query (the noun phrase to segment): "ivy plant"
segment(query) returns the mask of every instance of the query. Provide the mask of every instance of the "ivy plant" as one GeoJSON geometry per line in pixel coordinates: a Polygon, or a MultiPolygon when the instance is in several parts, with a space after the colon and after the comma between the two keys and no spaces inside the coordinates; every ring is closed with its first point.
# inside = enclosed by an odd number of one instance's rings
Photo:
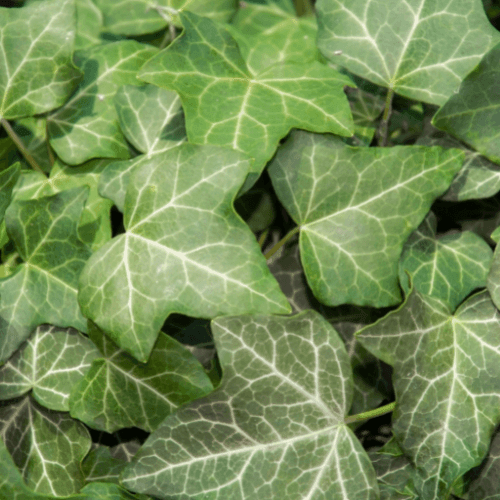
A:
{"type": "Polygon", "coordinates": [[[500,162],[500,3],[495,0],[215,0],[20,0],[0,9],[0,499],[154,500],[500,500],[500,162]]]}

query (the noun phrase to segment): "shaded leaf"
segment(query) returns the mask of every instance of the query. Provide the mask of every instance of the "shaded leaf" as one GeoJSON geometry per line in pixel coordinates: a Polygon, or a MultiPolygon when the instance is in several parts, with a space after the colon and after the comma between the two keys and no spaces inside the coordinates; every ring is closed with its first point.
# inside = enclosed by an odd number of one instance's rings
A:
{"type": "Polygon", "coordinates": [[[69,395],[73,387],[86,373],[89,369],[93,360],[99,356],[99,352],[92,342],[77,331],[72,329],[62,329],[47,325],[43,325],[37,328],[26,342],[0,369],[0,400],[6,400],[20,396],[31,390],[34,398],[38,403],[52,410],[69,411],[69,395]]]}
{"type": "Polygon", "coordinates": [[[3,222],[4,218],[5,212],[7,208],[11,202],[12,191],[15,185],[18,180],[20,173],[20,163],[16,163],[3,170],[0,170],[0,222],[3,222]]]}
{"type": "Polygon", "coordinates": [[[491,25],[484,12],[481,0],[467,0],[456,2],[439,0],[318,0],[316,7],[319,27],[318,46],[324,55],[354,73],[411,99],[441,105],[451,96],[467,73],[478,63],[483,55],[500,40],[500,34],[491,25]]]}
{"type": "Polygon", "coordinates": [[[51,145],[62,160],[69,164],[76,165],[97,157],[129,158],[128,145],[120,129],[113,99],[120,86],[128,84],[139,84],[136,75],[139,69],[157,50],[151,47],[129,40],[103,44],[75,53],[75,64],[85,73],[82,81],[73,95],[63,106],[48,117],[48,129],[51,145]]]}
{"type": "Polygon", "coordinates": [[[111,433],[122,428],[137,427],[151,432],[163,421],[166,416],[183,404],[211,392],[213,387],[202,366],[188,350],[176,341],[163,333],[160,333],[147,363],[140,363],[129,355],[119,349],[92,324],[89,328],[89,336],[102,352],[102,356],[94,360],[88,373],[74,387],[70,398],[71,416],[84,422],[91,427],[111,433]]]}
{"type": "Polygon", "coordinates": [[[81,187],[59,193],[53,196],[27,201],[14,201],[6,211],[6,222],[7,230],[24,262],[14,273],[0,281],[0,363],[4,363],[39,324],[47,323],[62,327],[71,326],[81,331],[86,332],[86,322],[81,313],[77,301],[77,281],[82,268],[92,251],[77,237],[77,224],[88,194],[88,187],[81,187]]]}
{"type": "Polygon", "coordinates": [[[0,30],[2,34],[0,41],[0,118],[11,119],[44,113],[62,105],[74,89],[80,78],[80,73],[72,64],[72,54],[75,29],[75,9],[73,0],[45,0],[31,2],[19,9],[0,7],[0,30]]]}
{"type": "Polygon", "coordinates": [[[127,464],[126,461],[114,458],[111,454],[109,448],[103,446],[91,451],[82,464],[82,469],[86,482],[107,482],[119,484],[119,476],[127,464]]]}
{"type": "Polygon", "coordinates": [[[458,308],[454,315],[444,303],[413,290],[400,308],[372,325],[358,332],[358,340],[370,351],[394,367],[393,380],[397,404],[393,416],[393,433],[401,448],[417,469],[414,482],[417,492],[427,500],[447,498],[456,479],[481,462],[486,454],[495,425],[500,421],[498,381],[500,377],[500,314],[485,291],[471,297],[458,308]]]}
{"type": "Polygon", "coordinates": [[[289,313],[289,305],[269,271],[253,234],[235,213],[232,203],[248,171],[248,160],[238,152],[214,146],[199,146],[186,143],[154,157],[135,170],[127,190],[124,218],[126,233],[113,239],[92,256],[81,277],[79,300],[84,314],[94,322],[122,348],[141,361],[146,361],[164,321],[170,313],[177,312],[195,317],[210,318],[226,314],[260,312],[289,313]]]}
{"type": "Polygon", "coordinates": [[[416,231],[411,234],[404,246],[399,265],[399,275],[402,288],[406,293],[410,290],[406,273],[410,274],[413,285],[421,293],[431,296],[446,302],[453,311],[475,288],[484,288],[492,259],[493,253],[488,244],[479,236],[469,231],[459,232],[452,232],[436,237],[437,220],[435,215],[430,212],[416,231]]]}
{"type": "Polygon", "coordinates": [[[411,232],[416,229],[430,208],[432,202],[445,191],[462,165],[463,155],[460,151],[412,146],[387,148],[351,148],[334,141],[326,142],[324,137],[311,136],[294,134],[281,146],[268,169],[277,196],[300,229],[300,250],[302,263],[308,283],[317,299],[326,305],[334,306],[346,303],[384,307],[397,304],[401,299],[398,277],[398,262],[404,243],[411,232]]]}
{"type": "Polygon", "coordinates": [[[181,14],[184,31],[181,37],[145,65],[139,74],[141,79],[159,86],[175,90],[180,96],[185,113],[187,134],[190,142],[201,144],[214,144],[232,147],[245,153],[255,159],[251,172],[260,174],[265,164],[272,156],[279,142],[293,127],[348,136],[352,135],[352,118],[342,86],[352,84],[349,78],[315,61],[307,64],[288,63],[271,67],[256,75],[252,75],[246,66],[236,42],[227,30],[209,20],[187,12],[181,14]]]}
{"type": "Polygon", "coordinates": [[[495,163],[500,163],[500,135],[499,131],[500,121],[500,43],[493,47],[463,81],[457,93],[450,98],[435,115],[432,121],[434,126],[449,133],[465,142],[495,163]]]}
{"type": "Polygon", "coordinates": [[[219,318],[211,323],[224,374],[220,388],[210,395],[186,406],[167,418],[150,437],[124,472],[122,482],[127,488],[164,498],[180,497],[197,499],[215,497],[250,500],[322,498],[376,499],[378,495],[375,475],[366,453],[343,420],[349,408],[352,395],[352,374],[344,345],[336,333],[317,312],[308,311],[293,317],[249,316],[219,318]]]}

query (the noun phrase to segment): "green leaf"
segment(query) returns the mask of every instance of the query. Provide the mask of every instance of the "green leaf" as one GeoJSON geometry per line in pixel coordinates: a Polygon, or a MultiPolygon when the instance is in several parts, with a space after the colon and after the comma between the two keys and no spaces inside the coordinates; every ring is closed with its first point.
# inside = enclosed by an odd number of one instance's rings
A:
{"type": "Polygon", "coordinates": [[[147,0],[94,0],[97,5],[103,12],[106,31],[116,34],[120,34],[132,36],[150,33],[160,30],[170,24],[181,26],[178,11],[190,11],[202,16],[224,22],[229,20],[236,10],[237,0],[183,0],[158,0],[154,2],[147,0]]]}
{"type": "Polygon", "coordinates": [[[75,330],[71,329],[62,329],[47,325],[43,325],[36,329],[25,344],[0,368],[0,399],[5,400],[21,396],[31,390],[34,398],[38,403],[52,410],[69,411],[69,400],[70,392],[75,384],[83,377],[90,368],[92,361],[99,357],[99,352],[92,342],[75,330]]]}
{"type": "Polygon", "coordinates": [[[289,305],[269,271],[253,234],[235,213],[232,203],[248,172],[248,161],[241,153],[216,146],[199,146],[186,143],[158,155],[135,169],[128,187],[125,203],[124,222],[126,233],[113,239],[92,256],[81,276],[79,300],[85,316],[92,320],[122,348],[141,361],[146,362],[164,321],[173,312],[204,318],[240,313],[289,313],[289,305]]]}
{"type": "Polygon", "coordinates": [[[11,202],[12,191],[15,185],[18,180],[20,173],[20,163],[16,163],[3,170],[0,170],[0,222],[4,221],[4,215],[7,208],[11,202]]]}
{"type": "Polygon", "coordinates": [[[91,451],[89,455],[85,459],[82,465],[82,469],[86,482],[107,482],[119,484],[119,477],[121,473],[126,466],[128,462],[113,457],[110,452],[109,448],[103,446],[91,451]]]}
{"type": "Polygon", "coordinates": [[[111,239],[111,231],[110,210],[112,206],[112,202],[101,197],[98,193],[97,188],[101,173],[111,161],[102,159],[100,160],[93,160],[77,167],[70,167],[57,161],[51,169],[49,178],[37,172],[31,171],[23,172],[20,182],[17,184],[14,197],[17,200],[29,200],[51,195],[77,187],[86,186],[90,188],[88,197],[78,223],[78,237],[94,251],[111,239]]]}
{"type": "Polygon", "coordinates": [[[80,468],[80,463],[88,452],[90,448],[91,440],[88,432],[84,426],[63,413],[49,411],[35,403],[28,395],[20,400],[7,406],[0,407],[0,434],[16,465],[20,469],[27,486],[36,492],[59,496],[69,495],[78,492],[84,484],[84,478],[80,468]]]}
{"type": "Polygon", "coordinates": [[[0,7],[0,118],[11,119],[44,113],[62,105],[78,83],[81,74],[72,64],[72,54],[75,29],[75,9],[73,0],[45,0],[31,2],[21,9],[0,7]]]}
{"type": "Polygon", "coordinates": [[[75,385],[70,398],[71,416],[85,422],[88,426],[111,433],[122,428],[137,427],[149,432],[155,430],[165,417],[181,405],[210,393],[214,388],[200,363],[185,347],[163,333],[160,333],[147,363],[140,363],[129,355],[119,349],[94,326],[90,324],[89,335],[104,355],[95,360],[86,376],[75,385]]]}
{"type": "Polygon", "coordinates": [[[251,169],[253,173],[260,173],[266,163],[272,156],[279,142],[293,127],[348,136],[352,135],[352,119],[343,87],[352,84],[349,78],[315,61],[307,64],[286,63],[271,67],[256,75],[252,75],[245,63],[235,40],[226,29],[209,20],[187,12],[181,14],[184,31],[181,37],[170,46],[145,64],[138,76],[143,80],[176,91],[180,96],[185,113],[187,134],[190,142],[228,146],[243,152],[256,160],[251,169]]]}
{"type": "Polygon", "coordinates": [[[129,158],[129,148],[119,126],[113,98],[121,85],[139,84],[136,77],[137,71],[157,50],[134,41],[128,40],[100,45],[75,53],[75,62],[84,74],[83,79],[73,96],[59,109],[48,117],[48,128],[51,145],[62,160],[69,164],[76,165],[97,157],[129,158]]]}
{"type": "Polygon", "coordinates": [[[414,287],[421,293],[432,296],[445,302],[453,311],[475,288],[484,288],[492,259],[493,253],[488,244],[479,236],[469,231],[461,232],[452,232],[436,237],[437,219],[431,211],[419,227],[409,238],[404,247],[399,266],[400,283],[406,294],[410,290],[406,273],[410,274],[414,287]]]}
{"type": "Polygon", "coordinates": [[[440,0],[318,0],[316,7],[319,27],[318,46],[324,55],[350,71],[379,85],[385,86],[406,97],[434,104],[441,105],[451,96],[465,76],[491,47],[500,40],[500,35],[486,17],[481,0],[463,0],[456,2],[440,0]]]}
{"type": "Polygon", "coordinates": [[[88,187],[81,187],[59,193],[53,196],[29,201],[14,201],[6,211],[6,220],[7,230],[24,262],[15,272],[0,282],[0,364],[6,361],[37,325],[47,323],[62,327],[71,326],[81,331],[86,331],[86,322],[81,313],[77,301],[77,280],[84,265],[91,253],[89,248],[77,238],[77,224],[88,194],[88,187]]]}
{"type": "Polygon", "coordinates": [[[433,125],[457,137],[468,144],[495,163],[500,163],[500,135],[499,131],[500,117],[500,42],[487,53],[477,66],[470,72],[462,83],[457,93],[451,97],[436,114],[433,119],[433,125]]]}
{"type": "Polygon", "coordinates": [[[100,35],[103,27],[103,15],[92,0],[75,0],[77,25],[76,27],[75,50],[81,50],[101,43],[100,35]]]}
{"type": "Polygon", "coordinates": [[[334,141],[326,142],[324,137],[309,136],[295,133],[281,146],[269,167],[269,173],[277,195],[292,218],[300,227],[300,245],[301,259],[309,286],[318,300],[326,305],[334,306],[346,303],[384,307],[396,304],[401,300],[398,278],[398,262],[404,243],[412,231],[416,229],[430,208],[432,202],[445,191],[462,165],[463,153],[456,150],[445,151],[438,147],[351,148],[334,141]]]}
{"type": "Polygon", "coordinates": [[[394,367],[393,379],[397,404],[393,417],[393,432],[401,448],[416,467],[415,486],[419,494],[426,500],[447,498],[454,481],[471,468],[479,464],[486,454],[495,425],[500,421],[498,381],[500,377],[500,315],[486,291],[476,294],[463,303],[453,315],[444,303],[413,290],[400,308],[358,333],[358,340],[374,354],[394,367]]]}
{"type": "Polygon", "coordinates": [[[186,406],[167,418],[149,438],[124,472],[122,482],[127,488],[163,498],[224,498],[254,500],[322,498],[376,499],[378,495],[375,475],[368,457],[357,439],[343,422],[352,398],[352,374],[344,345],[336,333],[317,312],[308,311],[293,317],[249,316],[219,318],[211,323],[224,375],[220,388],[210,395],[186,406]]]}

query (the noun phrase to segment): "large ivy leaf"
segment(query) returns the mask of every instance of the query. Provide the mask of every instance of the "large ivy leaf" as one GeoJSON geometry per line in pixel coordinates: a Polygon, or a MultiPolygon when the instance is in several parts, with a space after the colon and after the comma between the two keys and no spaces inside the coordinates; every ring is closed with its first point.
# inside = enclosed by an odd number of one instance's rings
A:
{"type": "Polygon", "coordinates": [[[56,161],[50,172],[49,178],[39,172],[31,171],[24,171],[16,187],[14,198],[18,200],[29,200],[51,195],[77,187],[90,186],[89,194],[78,224],[78,237],[94,251],[111,239],[111,229],[110,210],[112,206],[112,202],[101,197],[98,193],[97,188],[101,173],[110,162],[110,160],[102,159],[100,160],[93,160],[77,167],[70,167],[56,161]]]}
{"type": "Polygon", "coordinates": [[[348,136],[352,135],[352,118],[343,89],[343,85],[353,85],[349,78],[316,61],[306,64],[289,63],[273,66],[256,75],[252,75],[245,63],[235,40],[225,28],[209,20],[187,12],[181,14],[184,31],[181,37],[145,65],[139,74],[139,78],[156,85],[174,90],[180,95],[186,118],[186,129],[190,142],[201,144],[214,144],[228,146],[243,152],[255,159],[251,172],[260,173],[266,163],[272,156],[279,141],[293,127],[348,136]]]}
{"type": "Polygon", "coordinates": [[[92,251],[77,237],[77,224],[88,194],[88,187],[80,187],[36,200],[24,201],[14,201],[5,212],[7,230],[24,262],[15,272],[0,281],[0,363],[5,362],[10,356],[29,335],[36,326],[46,323],[62,327],[71,326],[81,331],[86,331],[86,322],[80,311],[77,300],[77,281],[82,268],[92,251]]]}
{"type": "Polygon", "coordinates": [[[99,184],[99,191],[103,196],[112,200],[123,213],[126,190],[131,171],[153,155],[175,147],[186,140],[184,117],[179,97],[175,92],[162,89],[153,85],[146,85],[142,87],[130,86],[123,86],[117,93],[115,97],[115,104],[121,128],[126,138],[139,152],[146,153],[129,160],[115,162],[108,166],[101,176],[99,184]]]}
{"type": "Polygon", "coordinates": [[[88,334],[104,355],[94,361],[86,376],[73,389],[70,401],[71,415],[90,426],[110,433],[125,427],[138,427],[150,432],[157,428],[164,418],[182,404],[205,395],[213,390],[213,386],[198,360],[183,346],[163,333],[160,333],[147,363],[140,363],[119,349],[94,326],[90,325],[88,334]]]}
{"type": "Polygon", "coordinates": [[[457,93],[451,96],[444,106],[437,112],[433,119],[433,124],[438,128],[446,131],[462,140],[494,162],[500,163],[500,134],[499,129],[500,119],[500,43],[491,49],[462,83],[457,93]]]}
{"type": "Polygon", "coordinates": [[[77,165],[94,158],[102,157],[117,158],[129,158],[129,151],[127,143],[120,129],[113,99],[120,86],[126,84],[139,85],[136,75],[140,67],[153,55],[157,52],[155,48],[129,40],[99,45],[76,53],[75,62],[84,74],[83,79],[75,93],[63,106],[48,117],[48,128],[51,145],[62,160],[68,164],[77,165]]]}
{"type": "Polygon", "coordinates": [[[165,420],[146,442],[125,471],[121,481],[127,488],[163,498],[224,498],[250,500],[319,498],[376,499],[378,495],[375,475],[367,455],[351,431],[343,422],[352,398],[352,373],[343,343],[331,326],[316,312],[308,311],[292,317],[248,316],[219,318],[211,324],[224,375],[221,385],[213,394],[185,406],[165,420]]]}
{"type": "Polygon", "coordinates": [[[413,290],[399,309],[358,333],[358,340],[374,354],[395,367],[393,380],[397,404],[393,417],[393,431],[398,443],[417,469],[415,476],[415,486],[420,495],[427,500],[447,498],[454,481],[470,469],[479,464],[486,454],[495,425],[500,421],[499,405],[500,401],[499,383],[500,377],[500,315],[487,292],[478,293],[462,304],[453,315],[444,303],[413,290]]]}
{"type": "Polygon", "coordinates": [[[398,281],[398,262],[404,243],[412,231],[418,227],[434,200],[445,191],[462,165],[463,155],[460,151],[413,146],[409,147],[375,148],[339,146],[339,141],[325,142],[325,138],[302,139],[308,135],[294,134],[281,146],[269,167],[269,173],[277,195],[290,215],[300,228],[300,245],[301,259],[309,286],[319,301],[330,306],[348,303],[381,307],[397,304],[401,299],[398,281]]]}
{"type": "Polygon", "coordinates": [[[77,492],[84,486],[84,478],[80,467],[80,463],[88,452],[90,448],[91,440],[88,432],[82,424],[70,418],[68,414],[49,411],[35,403],[28,395],[16,402],[12,402],[7,406],[0,407],[0,434],[15,463],[20,470],[27,485],[36,492],[59,496],[69,495],[77,492]]]}
{"type": "Polygon", "coordinates": [[[158,0],[153,3],[149,0],[94,0],[103,13],[106,30],[116,34],[131,35],[139,35],[158,31],[170,24],[181,26],[178,11],[189,11],[194,12],[201,16],[224,22],[229,20],[236,10],[237,4],[236,0],[181,0],[158,0]]]}
{"type": "Polygon", "coordinates": [[[441,0],[319,0],[316,5],[319,26],[318,45],[323,54],[349,70],[377,84],[387,87],[404,96],[420,101],[441,105],[451,96],[467,73],[474,68],[484,54],[500,40],[500,35],[490,23],[484,11],[481,0],[464,0],[457,2],[441,0]]]}
{"type": "Polygon", "coordinates": [[[69,395],[74,386],[86,373],[90,369],[92,361],[99,357],[99,352],[92,342],[75,330],[58,328],[44,324],[36,329],[25,344],[0,369],[0,400],[6,400],[20,396],[31,390],[34,398],[38,403],[52,410],[69,411],[69,395]]]}
{"type": "Polygon", "coordinates": [[[414,287],[420,292],[442,300],[453,310],[476,288],[484,288],[492,259],[493,253],[488,244],[479,236],[469,231],[459,232],[452,232],[436,237],[437,221],[436,217],[431,211],[419,227],[408,239],[404,247],[399,266],[400,281],[404,291],[409,292],[409,284],[406,275],[407,271],[411,276],[414,287]]]}
{"type": "Polygon", "coordinates": [[[80,77],[80,73],[72,64],[72,54],[75,29],[75,13],[74,0],[45,0],[31,2],[23,8],[16,9],[0,7],[0,118],[11,119],[47,112],[63,104],[74,89],[80,77]]]}
{"type": "Polygon", "coordinates": [[[134,170],[126,195],[124,218],[126,233],[117,237],[93,254],[81,276],[79,300],[84,314],[94,322],[122,348],[141,361],[146,361],[164,321],[170,313],[177,312],[196,317],[212,318],[220,315],[261,312],[274,313],[288,313],[290,308],[278,285],[271,275],[253,234],[235,213],[232,203],[248,171],[248,160],[239,152],[214,146],[199,146],[186,143],[158,155],[134,170]]]}

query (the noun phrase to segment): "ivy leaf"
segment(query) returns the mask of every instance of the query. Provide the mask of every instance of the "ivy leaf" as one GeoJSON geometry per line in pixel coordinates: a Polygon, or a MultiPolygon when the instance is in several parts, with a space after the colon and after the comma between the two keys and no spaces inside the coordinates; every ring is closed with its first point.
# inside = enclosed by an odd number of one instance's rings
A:
{"type": "Polygon", "coordinates": [[[393,432],[399,445],[416,468],[415,487],[423,499],[438,499],[447,498],[454,481],[470,469],[479,464],[486,454],[495,425],[500,421],[498,381],[500,376],[500,315],[486,291],[476,294],[463,303],[453,315],[444,303],[413,290],[400,308],[357,334],[360,342],[375,355],[395,367],[393,380],[397,404],[393,417],[393,432]]]}
{"type": "Polygon", "coordinates": [[[112,200],[123,213],[126,190],[129,178],[133,169],[155,154],[168,150],[180,144],[186,140],[184,117],[179,97],[175,92],[165,90],[152,85],[146,85],[142,87],[130,86],[123,86],[117,93],[115,97],[115,104],[121,128],[127,140],[139,151],[145,154],[129,160],[114,162],[105,169],[101,176],[99,184],[99,191],[103,196],[112,200]]]}
{"type": "Polygon", "coordinates": [[[101,43],[102,41],[100,35],[103,28],[103,17],[101,12],[92,0],[75,0],[77,25],[76,27],[75,50],[81,50],[101,43]]]}
{"type": "Polygon", "coordinates": [[[20,173],[20,163],[16,163],[3,170],[0,170],[0,222],[4,221],[4,215],[7,208],[11,202],[12,191],[15,185],[18,180],[20,173]]]}
{"type": "Polygon", "coordinates": [[[170,313],[177,312],[194,317],[211,318],[221,315],[261,312],[289,313],[289,305],[269,271],[253,234],[235,213],[232,203],[248,171],[248,161],[241,153],[214,146],[199,146],[186,143],[158,155],[136,168],[129,183],[125,203],[124,222],[126,233],[115,238],[93,254],[81,276],[79,300],[84,314],[95,323],[123,349],[142,362],[146,361],[164,321],[170,313]]]}
{"type": "Polygon", "coordinates": [[[316,61],[306,64],[287,63],[271,67],[253,76],[246,66],[236,42],[226,29],[208,19],[187,12],[180,15],[184,29],[182,36],[166,49],[146,63],[139,74],[139,78],[156,85],[174,90],[180,95],[186,118],[187,134],[190,142],[228,146],[243,152],[256,160],[251,171],[259,175],[265,164],[272,156],[279,142],[293,127],[348,136],[352,135],[352,119],[343,86],[353,84],[349,78],[316,61]]]}
{"type": "Polygon", "coordinates": [[[75,93],[63,106],[48,117],[48,128],[51,145],[62,160],[66,163],[74,165],[80,164],[93,158],[103,157],[116,158],[129,158],[129,151],[127,143],[120,129],[113,99],[114,95],[121,85],[130,84],[139,84],[136,78],[137,71],[157,50],[134,41],[128,40],[95,46],[75,53],[75,62],[84,74],[83,79],[75,93]]]}
{"type": "Polygon", "coordinates": [[[75,29],[75,9],[73,0],[44,0],[31,2],[24,7],[16,9],[0,7],[0,31],[2,35],[0,41],[0,118],[11,119],[44,113],[62,105],[74,89],[81,77],[80,73],[72,64],[72,54],[75,29]]]}
{"type": "Polygon", "coordinates": [[[81,331],[86,332],[86,322],[81,313],[77,301],[77,282],[80,272],[91,253],[90,249],[77,238],[77,224],[88,194],[88,187],[80,187],[36,200],[24,201],[14,201],[6,211],[6,220],[7,230],[24,262],[14,273],[0,281],[0,364],[6,361],[37,325],[47,323],[62,327],[71,326],[81,331]]]}
{"type": "Polygon", "coordinates": [[[441,105],[451,96],[467,73],[472,70],[488,50],[500,41],[500,35],[490,23],[484,11],[481,0],[464,0],[456,3],[445,0],[318,0],[316,7],[319,27],[318,46],[325,56],[354,73],[411,99],[441,105]]]}
{"type": "Polygon", "coordinates": [[[112,456],[109,448],[103,446],[91,451],[82,464],[82,470],[85,476],[85,480],[88,482],[109,482],[119,484],[119,476],[126,466],[128,462],[116,458],[112,456]]]}
{"type": "Polygon", "coordinates": [[[70,495],[79,491],[84,486],[84,478],[80,468],[80,463],[88,452],[90,448],[91,440],[88,432],[82,424],[70,418],[66,413],[52,412],[36,404],[28,395],[16,402],[12,402],[7,406],[0,407],[0,434],[16,465],[20,469],[27,486],[36,492],[59,496],[70,495]]]}
{"type": "Polygon", "coordinates": [[[237,6],[236,0],[212,0],[208,2],[204,0],[158,0],[153,3],[149,0],[125,0],[118,2],[114,0],[94,0],[97,5],[103,12],[106,31],[116,34],[132,36],[156,32],[171,24],[181,26],[177,11],[190,11],[202,16],[223,22],[229,21],[237,6]]]}
{"type": "Polygon", "coordinates": [[[449,133],[465,142],[495,163],[500,163],[500,134],[497,127],[500,122],[500,113],[499,109],[500,103],[500,43],[491,49],[469,75],[465,78],[456,94],[451,96],[442,108],[437,112],[432,121],[436,127],[449,133]]]}
{"type": "Polygon", "coordinates": [[[434,200],[445,191],[462,165],[463,153],[456,150],[445,151],[438,147],[353,148],[320,138],[313,147],[299,135],[293,135],[280,148],[269,167],[269,173],[277,195],[290,215],[300,228],[300,245],[301,259],[308,283],[317,299],[326,305],[334,306],[346,303],[384,307],[396,304],[401,300],[398,278],[398,262],[404,243],[412,231],[417,228],[434,200]]]}
{"type": "Polygon", "coordinates": [[[21,396],[31,390],[34,398],[38,403],[52,410],[69,411],[69,406],[68,402],[71,389],[86,373],[89,369],[93,360],[99,356],[99,352],[92,342],[75,330],[71,329],[62,329],[47,325],[43,325],[36,329],[22,348],[17,351],[0,369],[0,399],[5,400],[21,396]]]}
{"type": "Polygon", "coordinates": [[[378,495],[375,474],[365,451],[343,420],[350,406],[352,395],[352,373],[343,343],[331,326],[315,311],[307,311],[293,317],[247,316],[219,318],[211,323],[224,375],[221,385],[215,392],[182,408],[167,418],[149,438],[124,472],[122,482],[128,489],[157,496],[163,499],[179,497],[198,499],[210,496],[246,500],[284,498],[290,499],[321,498],[376,499],[378,495]]]}
{"type": "Polygon", "coordinates": [[[436,237],[437,221],[436,217],[431,211],[419,227],[409,238],[404,247],[399,266],[400,283],[405,292],[409,292],[409,285],[406,276],[407,271],[411,276],[414,286],[419,292],[443,300],[453,311],[475,288],[484,288],[493,255],[491,248],[481,237],[469,231],[459,232],[454,232],[436,237]]]}
{"type": "Polygon", "coordinates": [[[111,433],[122,428],[137,427],[149,432],[157,428],[164,418],[182,404],[207,394],[213,390],[210,380],[201,365],[189,351],[176,341],[161,332],[146,364],[140,363],[119,349],[94,326],[90,325],[89,336],[104,354],[94,361],[88,372],[73,389],[70,400],[71,416],[84,422],[91,427],[111,433]]]}

